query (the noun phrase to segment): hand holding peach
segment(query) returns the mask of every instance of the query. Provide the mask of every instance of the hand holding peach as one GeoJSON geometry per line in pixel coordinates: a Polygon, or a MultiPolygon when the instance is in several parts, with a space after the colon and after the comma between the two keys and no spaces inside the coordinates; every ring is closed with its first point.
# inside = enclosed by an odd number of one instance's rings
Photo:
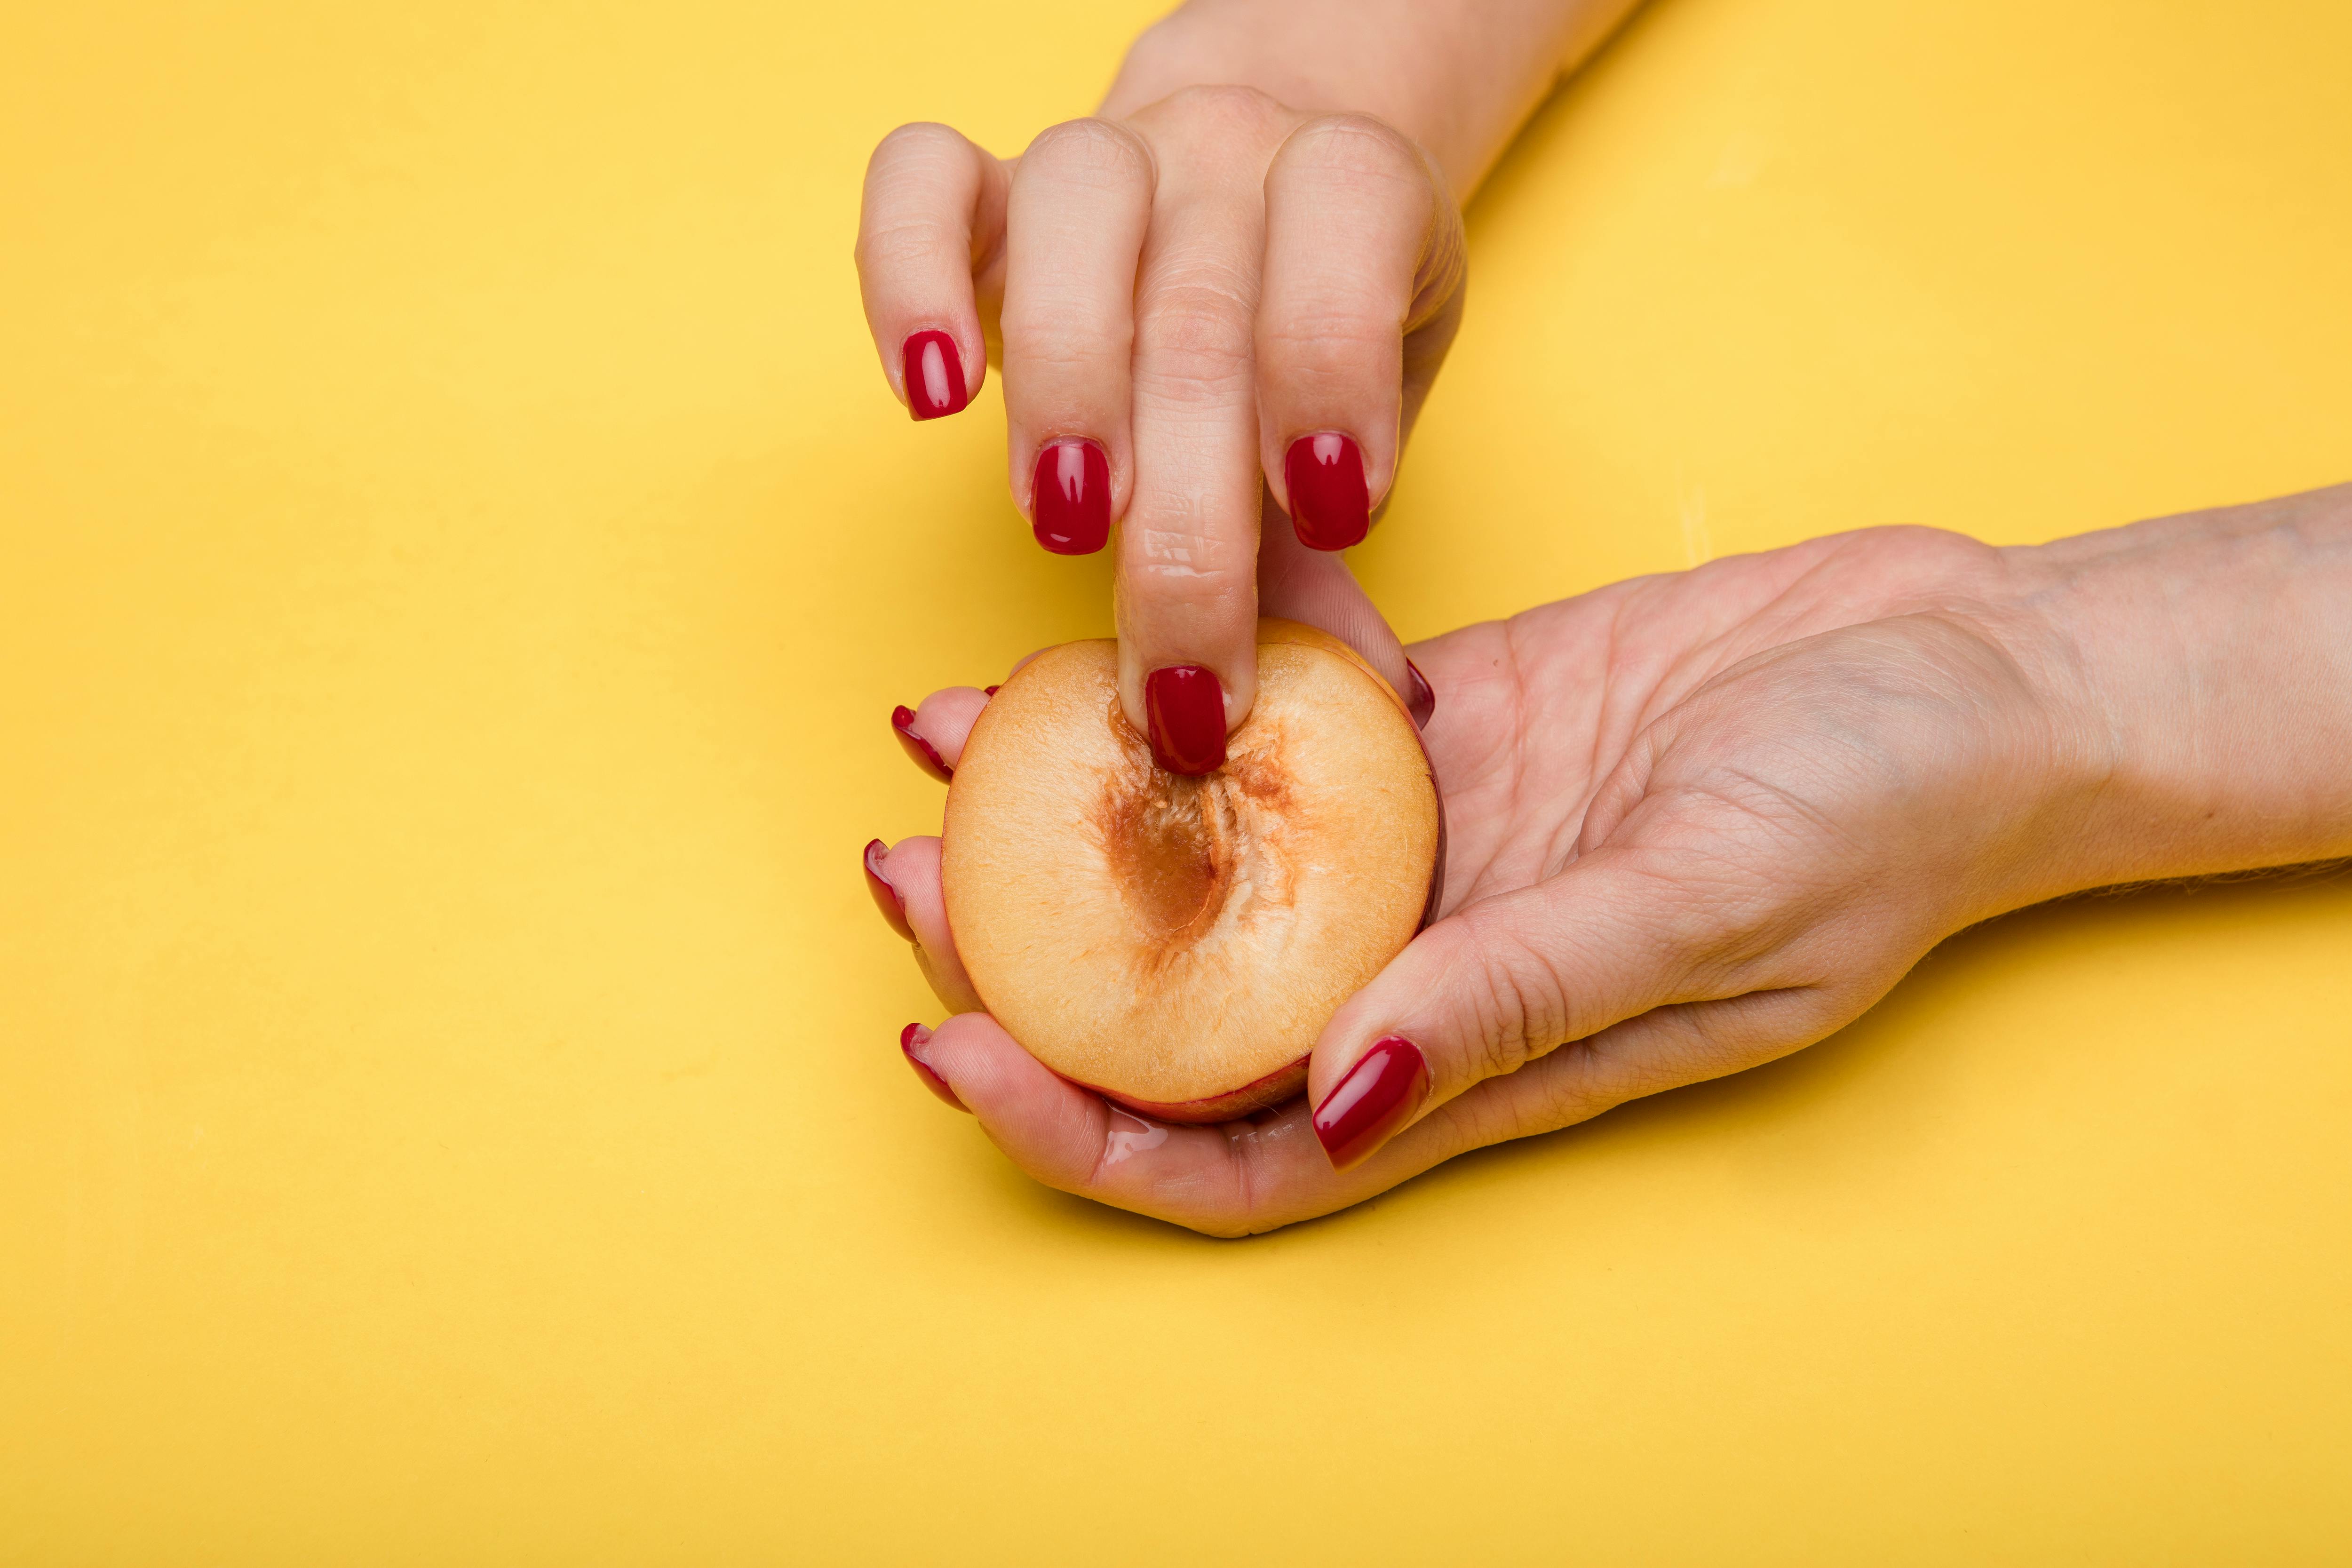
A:
{"type": "MultiPolygon", "coordinates": [[[[1437,692],[1425,740],[1445,802],[1448,836],[1441,917],[1333,1013],[1314,1043],[1305,1101],[1214,1127],[1164,1126],[1058,1077],[982,1012],[940,876],[938,840],[913,839],[867,859],[887,913],[901,910],[936,988],[961,1015],[901,1042],[917,1068],[1030,1173],[1052,1185],[1223,1236],[1260,1231],[1345,1206],[1472,1147],[1566,1126],[1633,1098],[1748,1067],[1816,1041],[1862,1013],[1942,937],[1988,916],[2084,887],[2352,854],[2352,488],[2009,551],[1923,530],[1867,531],[1612,587],[1435,640],[1414,650],[1437,692]],[[2216,747],[2231,731],[2280,738],[2274,746],[2216,747]]],[[[978,691],[929,699],[909,726],[953,768],[972,739],[978,691]]]]}

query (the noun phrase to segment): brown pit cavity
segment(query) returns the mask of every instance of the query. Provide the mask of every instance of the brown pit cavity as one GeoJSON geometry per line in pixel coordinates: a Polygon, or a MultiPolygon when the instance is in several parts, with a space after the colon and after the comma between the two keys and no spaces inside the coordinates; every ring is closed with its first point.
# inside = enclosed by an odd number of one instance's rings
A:
{"type": "Polygon", "coordinates": [[[1115,785],[1101,817],[1104,843],[1112,873],[1141,930],[1154,941],[1168,942],[1203,931],[1214,921],[1234,885],[1236,857],[1234,826],[1217,777],[1182,778],[1148,768],[1139,778],[1131,771],[1115,785]]]}

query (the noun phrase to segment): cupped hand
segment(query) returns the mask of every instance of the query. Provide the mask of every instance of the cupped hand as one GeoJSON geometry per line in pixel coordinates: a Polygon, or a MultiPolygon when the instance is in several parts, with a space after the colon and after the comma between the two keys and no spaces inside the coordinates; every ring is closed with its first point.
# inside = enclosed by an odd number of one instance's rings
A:
{"type": "MultiPolygon", "coordinates": [[[[1449,850],[1442,916],[1333,1017],[1316,1045],[1305,1101],[1221,1128],[1170,1127],[1149,1122],[1055,1077],[986,1016],[955,953],[930,837],[869,852],[868,869],[954,1017],[901,1041],[919,1075],[1042,1183],[1220,1236],[1255,1233],[1348,1205],[1469,1149],[1574,1124],[1630,1099],[1757,1065],[1820,1039],[1864,1012],[1942,937],[1988,916],[2064,890],[2064,849],[2102,776],[2094,727],[2069,717],[2065,644],[2030,610],[2011,558],[1954,534],[1890,529],[1850,534],[1611,587],[1416,647],[1438,703],[1425,736],[1448,810],[1449,850]]],[[[927,700],[914,724],[950,768],[985,695],[965,688],[927,700]]]]}
{"type": "Polygon", "coordinates": [[[1004,374],[1012,490],[1043,546],[1066,554],[1098,551],[1119,523],[1116,598],[1124,711],[1177,772],[1206,772],[1255,700],[1255,623],[1261,612],[1318,624],[1358,647],[1402,691],[1412,684],[1400,645],[1334,552],[1360,540],[1393,482],[1402,444],[1457,324],[1465,275],[1461,221],[1435,166],[1408,137],[1365,115],[1307,115],[1248,87],[1205,87],[1048,129],[1017,159],[997,159],[944,125],[907,125],[880,143],[868,170],[856,252],[866,315],[892,386],[918,420],[961,410],[996,353],[1004,374]]]}

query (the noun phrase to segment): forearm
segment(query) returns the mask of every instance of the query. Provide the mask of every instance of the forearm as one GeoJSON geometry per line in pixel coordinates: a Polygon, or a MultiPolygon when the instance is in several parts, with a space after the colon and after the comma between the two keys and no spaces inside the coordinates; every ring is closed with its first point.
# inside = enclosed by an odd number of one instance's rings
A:
{"type": "Polygon", "coordinates": [[[2081,755],[2081,836],[2068,854],[2079,886],[2167,878],[2352,857],[2352,485],[2254,505],[2160,520],[2009,552],[2029,611],[2053,633],[2051,680],[2081,755]]]}
{"type": "Polygon", "coordinates": [[[1638,0],[1192,0],[1137,38],[1101,110],[1106,116],[1121,116],[1191,85],[1254,86],[1299,110],[1373,114],[1411,136],[1436,160],[1457,200],[1466,201],[1504,148],[1557,80],[1594,50],[1638,0]]]}

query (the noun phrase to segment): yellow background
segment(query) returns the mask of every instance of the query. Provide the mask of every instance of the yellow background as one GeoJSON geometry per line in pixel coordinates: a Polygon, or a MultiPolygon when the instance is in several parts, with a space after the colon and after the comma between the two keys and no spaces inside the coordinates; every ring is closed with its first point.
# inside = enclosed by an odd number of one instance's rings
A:
{"type": "MultiPolygon", "coordinates": [[[[864,153],[894,122],[946,118],[1003,151],[1092,102],[1148,4],[83,4],[0,15],[0,1560],[10,1563],[2312,1563],[2352,1554],[2352,883],[2319,881],[2091,899],[2011,918],[1950,942],[1860,1025],[1787,1063],[1454,1165],[1345,1216],[1236,1246],[1035,1190],[910,1079],[893,1036],[937,1009],[859,886],[859,844],[935,828],[940,796],[889,742],[888,706],[1107,624],[1105,568],[1037,552],[1004,494],[1001,403],[918,427],[889,399],[862,332],[848,252],[864,153]]],[[[1544,113],[1474,209],[1471,315],[1363,575],[1409,636],[1703,556],[1897,520],[2017,542],[2352,478],[2352,9],[2143,0],[1664,0],[1544,113]]]]}

